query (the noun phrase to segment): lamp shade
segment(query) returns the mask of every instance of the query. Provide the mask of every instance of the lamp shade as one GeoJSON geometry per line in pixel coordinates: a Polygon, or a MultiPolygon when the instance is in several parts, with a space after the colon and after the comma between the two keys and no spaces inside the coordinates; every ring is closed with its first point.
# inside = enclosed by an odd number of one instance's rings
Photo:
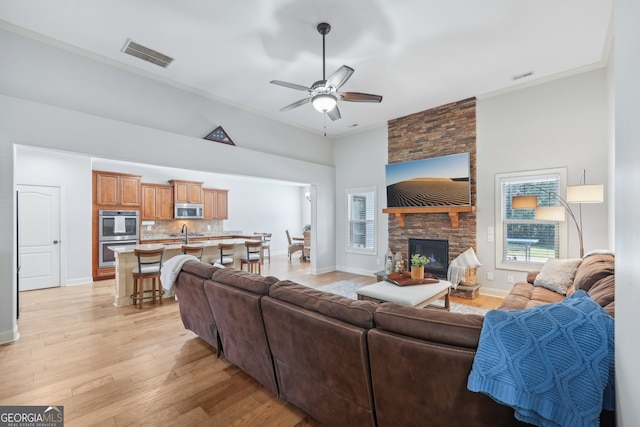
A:
{"type": "Polygon", "coordinates": [[[512,197],[512,209],[535,209],[537,205],[537,196],[533,195],[527,196],[516,196],[512,197]]]}
{"type": "Polygon", "coordinates": [[[603,184],[598,184],[596,185],[579,185],[571,186],[567,187],[567,202],[574,203],[599,203],[603,202],[603,184]]]}
{"type": "Polygon", "coordinates": [[[562,206],[542,206],[536,208],[535,219],[539,220],[554,221],[565,221],[565,208],[562,206]]]}
{"type": "Polygon", "coordinates": [[[315,95],[312,99],[312,104],[317,111],[325,113],[331,111],[335,107],[337,103],[337,99],[333,94],[321,94],[315,95]]]}

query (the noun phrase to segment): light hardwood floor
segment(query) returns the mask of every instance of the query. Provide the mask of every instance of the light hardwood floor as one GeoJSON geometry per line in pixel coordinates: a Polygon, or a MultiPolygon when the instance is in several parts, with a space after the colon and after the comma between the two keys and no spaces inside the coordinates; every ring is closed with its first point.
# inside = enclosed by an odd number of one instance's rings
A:
{"type": "MultiPolygon", "coordinates": [[[[162,306],[146,303],[143,309],[113,306],[114,281],[109,280],[83,285],[24,292],[20,294],[21,311],[19,322],[20,340],[0,347],[0,405],[64,405],[66,426],[128,426],[132,425],[169,426],[319,426],[316,421],[300,410],[277,397],[239,369],[215,355],[215,349],[184,328],[180,319],[177,303],[168,298],[162,306]]],[[[349,280],[367,284],[375,282],[374,276],[362,276],[341,272],[313,275],[309,274],[309,264],[295,259],[290,263],[285,255],[278,255],[263,267],[262,274],[295,281],[316,287],[342,280],[349,280]]],[[[472,301],[454,298],[455,301],[495,309],[500,299],[482,296],[472,301]]]]}

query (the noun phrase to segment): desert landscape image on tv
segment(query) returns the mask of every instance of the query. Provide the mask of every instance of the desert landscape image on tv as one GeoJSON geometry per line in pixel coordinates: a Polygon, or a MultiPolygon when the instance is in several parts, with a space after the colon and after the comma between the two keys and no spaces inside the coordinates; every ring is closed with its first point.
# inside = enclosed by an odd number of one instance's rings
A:
{"type": "Polygon", "coordinates": [[[425,207],[448,206],[461,206],[470,205],[469,153],[463,153],[454,155],[442,156],[420,160],[386,165],[387,206],[391,208],[396,207],[425,207]]]}

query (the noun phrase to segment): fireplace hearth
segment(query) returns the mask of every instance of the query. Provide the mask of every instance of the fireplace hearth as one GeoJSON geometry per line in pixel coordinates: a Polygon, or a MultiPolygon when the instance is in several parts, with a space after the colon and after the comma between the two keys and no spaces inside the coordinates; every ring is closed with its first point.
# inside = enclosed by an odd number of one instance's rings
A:
{"type": "Polygon", "coordinates": [[[447,275],[449,260],[449,244],[448,240],[427,239],[416,239],[410,238],[408,242],[409,266],[411,257],[414,253],[418,253],[427,257],[431,261],[424,268],[425,273],[431,273],[442,279],[446,279],[447,275]]]}

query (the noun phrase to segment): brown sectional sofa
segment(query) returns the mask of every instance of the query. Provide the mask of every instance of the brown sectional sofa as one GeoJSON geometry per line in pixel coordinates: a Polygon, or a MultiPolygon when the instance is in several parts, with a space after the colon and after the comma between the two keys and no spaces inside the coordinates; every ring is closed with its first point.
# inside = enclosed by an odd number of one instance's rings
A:
{"type": "MultiPolygon", "coordinates": [[[[264,277],[232,269],[221,269],[194,261],[186,262],[175,283],[175,291],[179,298],[181,316],[185,325],[219,350],[228,361],[238,366],[280,397],[294,404],[326,426],[413,426],[436,425],[459,426],[509,426],[526,425],[515,420],[512,408],[497,403],[484,394],[471,392],[466,387],[483,324],[483,317],[401,306],[393,303],[376,304],[368,301],[356,301],[271,277],[264,277]]],[[[578,269],[574,289],[584,289],[613,315],[613,255],[598,255],[585,258],[578,269]]],[[[562,299],[523,282],[517,284],[502,305],[502,309],[517,309],[562,299]]],[[[602,412],[601,425],[615,425],[613,413],[602,412]]]]}
{"type": "Polygon", "coordinates": [[[615,262],[613,254],[592,254],[584,257],[577,270],[573,283],[569,288],[566,296],[533,284],[538,273],[534,272],[529,273],[526,282],[517,282],[508,295],[502,302],[498,309],[513,310],[518,310],[548,303],[557,302],[562,300],[577,290],[583,290],[589,293],[590,297],[604,308],[611,316],[615,318],[615,262]]]}

